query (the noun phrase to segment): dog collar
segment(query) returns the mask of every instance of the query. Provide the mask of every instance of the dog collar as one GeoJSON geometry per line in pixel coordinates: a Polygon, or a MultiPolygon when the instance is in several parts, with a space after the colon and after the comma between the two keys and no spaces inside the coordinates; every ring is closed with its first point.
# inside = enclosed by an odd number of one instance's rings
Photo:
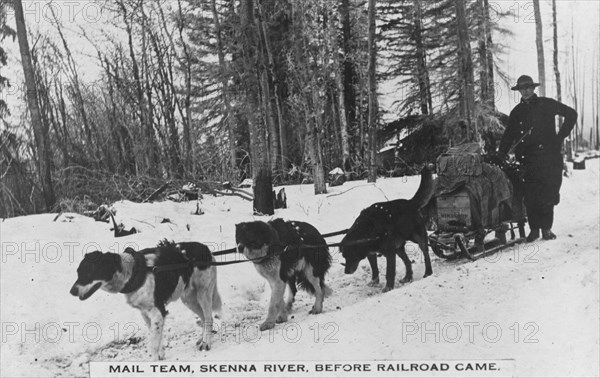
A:
{"type": "Polygon", "coordinates": [[[124,252],[131,255],[134,259],[134,265],[132,270],[132,274],[130,278],[126,283],[124,287],[119,292],[125,294],[130,293],[140,288],[144,284],[146,277],[147,269],[146,260],[143,254],[129,249],[124,252]]]}

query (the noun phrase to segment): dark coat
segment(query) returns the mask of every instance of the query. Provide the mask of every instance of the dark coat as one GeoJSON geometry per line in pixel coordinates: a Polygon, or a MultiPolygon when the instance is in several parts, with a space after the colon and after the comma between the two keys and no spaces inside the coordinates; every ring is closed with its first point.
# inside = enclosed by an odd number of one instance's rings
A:
{"type": "Polygon", "coordinates": [[[521,101],[510,113],[508,125],[501,140],[499,148],[500,153],[507,154],[512,146],[522,138],[514,150],[517,160],[523,164],[522,188],[524,193],[524,199],[532,228],[550,228],[552,222],[551,215],[545,218],[539,214],[547,214],[553,206],[558,204],[560,199],[559,192],[562,181],[562,162],[561,147],[563,139],[568,136],[575,124],[577,117],[577,111],[553,99],[538,96],[534,94],[530,99],[521,101]],[[558,133],[555,127],[555,115],[566,117],[558,133]]]}
{"type": "Polygon", "coordinates": [[[562,142],[570,133],[574,126],[577,118],[577,112],[572,108],[552,99],[538,96],[534,94],[530,99],[521,101],[510,113],[508,125],[501,140],[499,148],[500,153],[507,154],[512,146],[531,129],[530,135],[525,136],[515,149],[516,158],[520,161],[524,160],[526,154],[543,152],[547,154],[560,154],[562,142]],[[564,122],[557,134],[555,128],[555,115],[565,116],[564,122]]]}

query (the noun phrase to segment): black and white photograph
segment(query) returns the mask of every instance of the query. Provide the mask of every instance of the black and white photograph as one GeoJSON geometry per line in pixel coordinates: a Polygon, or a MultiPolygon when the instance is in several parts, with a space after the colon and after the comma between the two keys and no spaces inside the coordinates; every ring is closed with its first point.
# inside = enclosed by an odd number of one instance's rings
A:
{"type": "Polygon", "coordinates": [[[600,1],[591,0],[0,0],[0,377],[600,377],[600,1]]]}

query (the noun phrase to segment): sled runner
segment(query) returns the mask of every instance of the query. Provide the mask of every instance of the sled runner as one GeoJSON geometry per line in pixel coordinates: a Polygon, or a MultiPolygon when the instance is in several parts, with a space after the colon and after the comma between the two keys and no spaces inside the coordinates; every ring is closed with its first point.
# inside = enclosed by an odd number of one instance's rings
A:
{"type": "Polygon", "coordinates": [[[439,156],[437,160],[438,177],[435,181],[435,192],[427,208],[431,222],[429,241],[432,250],[438,257],[451,260],[463,257],[473,260],[495,253],[499,250],[524,241],[525,235],[524,225],[526,220],[522,194],[520,186],[521,179],[518,165],[504,163],[482,155],[478,144],[466,144],[452,148],[446,153],[439,156]],[[506,232],[511,232],[508,240],[506,232]],[[519,233],[519,238],[515,234],[516,229],[519,233]]]}

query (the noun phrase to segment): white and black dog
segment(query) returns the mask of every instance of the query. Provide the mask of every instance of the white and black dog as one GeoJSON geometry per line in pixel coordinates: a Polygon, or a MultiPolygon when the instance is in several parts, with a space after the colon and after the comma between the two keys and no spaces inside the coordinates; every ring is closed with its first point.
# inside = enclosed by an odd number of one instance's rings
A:
{"type": "Polygon", "coordinates": [[[239,252],[244,254],[246,258],[252,260],[259,274],[267,280],[271,288],[271,295],[267,317],[260,327],[260,331],[273,328],[275,324],[287,321],[287,313],[291,308],[297,289],[296,285],[315,295],[315,302],[309,313],[317,314],[322,312],[323,298],[330,294],[331,290],[325,285],[324,277],[331,265],[331,258],[325,241],[321,234],[311,225],[305,222],[285,221],[280,218],[267,222],[258,221],[236,224],[236,242],[239,252]],[[286,286],[290,288],[290,295],[284,304],[284,297],[286,286]]]}
{"type": "Polygon", "coordinates": [[[156,247],[138,251],[128,248],[122,254],[110,253],[92,252],[85,255],[77,270],[78,278],[70,290],[71,294],[85,300],[100,289],[113,293],[125,293],[128,304],[139,309],[150,331],[150,355],[153,360],[164,359],[164,348],[162,344],[164,320],[167,313],[165,305],[180,298],[186,306],[199,316],[203,323],[203,334],[196,344],[200,350],[209,350],[211,346],[213,319],[213,310],[218,317],[221,310],[221,299],[217,289],[217,276],[216,267],[211,265],[213,257],[207,246],[197,242],[173,243],[163,241],[156,247]]]}

